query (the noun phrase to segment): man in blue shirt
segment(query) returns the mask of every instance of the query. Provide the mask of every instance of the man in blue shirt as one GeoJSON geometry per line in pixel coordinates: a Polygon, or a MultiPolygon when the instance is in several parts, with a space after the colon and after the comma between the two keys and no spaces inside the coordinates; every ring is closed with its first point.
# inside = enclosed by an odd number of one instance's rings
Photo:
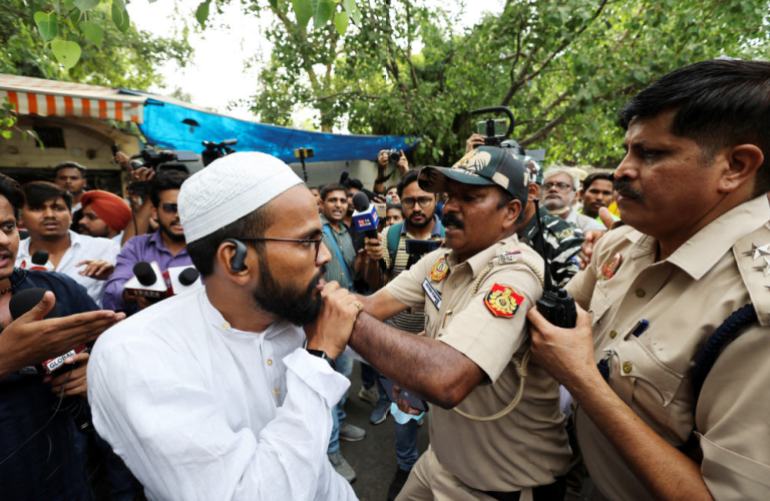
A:
{"type": "Polygon", "coordinates": [[[22,270],[14,267],[19,245],[19,236],[16,224],[19,209],[23,204],[24,198],[18,184],[0,173],[0,322],[5,327],[0,336],[0,491],[4,500],[48,499],[91,500],[84,450],[78,447],[79,440],[75,420],[76,414],[87,407],[85,372],[88,354],[82,353],[68,359],[66,363],[75,368],[62,374],[44,377],[36,367],[42,360],[59,355],[78,345],[92,340],[105,329],[124,317],[113,312],[95,311],[97,307],[84,288],[69,277],[58,273],[22,270]],[[29,288],[40,288],[53,292],[45,294],[42,301],[19,319],[12,321],[9,305],[12,295],[29,288]],[[57,317],[42,321],[44,316],[57,317]]]}

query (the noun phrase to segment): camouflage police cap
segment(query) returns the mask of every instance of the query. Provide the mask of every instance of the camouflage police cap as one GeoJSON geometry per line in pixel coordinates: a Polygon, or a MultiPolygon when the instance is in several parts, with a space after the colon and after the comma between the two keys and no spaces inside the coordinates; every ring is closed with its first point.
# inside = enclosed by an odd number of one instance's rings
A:
{"type": "Polygon", "coordinates": [[[418,180],[420,187],[429,192],[439,193],[446,191],[447,179],[463,184],[477,186],[499,186],[525,205],[528,197],[528,188],[529,180],[528,172],[523,162],[513,154],[512,149],[489,146],[480,146],[467,154],[450,168],[446,167],[428,166],[423,168],[420,172],[418,180]]]}

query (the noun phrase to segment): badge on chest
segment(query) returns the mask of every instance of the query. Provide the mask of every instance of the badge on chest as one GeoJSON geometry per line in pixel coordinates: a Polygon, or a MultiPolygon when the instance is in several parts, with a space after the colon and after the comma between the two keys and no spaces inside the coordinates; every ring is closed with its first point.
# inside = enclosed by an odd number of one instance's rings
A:
{"type": "Polygon", "coordinates": [[[440,310],[441,304],[441,292],[436,289],[428,278],[425,278],[422,284],[422,287],[425,293],[428,298],[433,304],[436,310],[440,310]]]}
{"type": "Polygon", "coordinates": [[[446,257],[441,257],[433,266],[430,273],[430,280],[434,282],[440,282],[445,279],[449,272],[449,266],[446,260],[446,257]]]}

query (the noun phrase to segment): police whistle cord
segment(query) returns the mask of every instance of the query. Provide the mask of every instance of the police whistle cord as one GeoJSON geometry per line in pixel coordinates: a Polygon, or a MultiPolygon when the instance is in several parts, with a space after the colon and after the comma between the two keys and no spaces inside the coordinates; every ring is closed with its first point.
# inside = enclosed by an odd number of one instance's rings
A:
{"type": "MultiPolygon", "coordinates": [[[[485,416],[476,416],[461,410],[457,407],[453,407],[453,411],[465,418],[473,421],[484,422],[494,421],[506,416],[517,407],[523,397],[527,375],[528,366],[531,355],[532,354],[528,346],[518,359],[515,353],[512,359],[519,381],[516,393],[509,404],[499,411],[491,415],[485,416]]],[[[531,262],[527,258],[523,258],[518,262],[523,264],[536,276],[542,287],[544,285],[545,277],[536,264],[531,262]]],[[[479,275],[473,285],[473,295],[477,294],[481,285],[494,267],[494,261],[491,261],[479,275]]]]}
{"type": "Polygon", "coordinates": [[[714,332],[701,347],[694,358],[694,364],[691,370],[692,385],[696,403],[706,378],[717,359],[726,346],[736,339],[750,325],[757,322],[758,318],[752,303],[748,303],[732,313],[714,332]]]}

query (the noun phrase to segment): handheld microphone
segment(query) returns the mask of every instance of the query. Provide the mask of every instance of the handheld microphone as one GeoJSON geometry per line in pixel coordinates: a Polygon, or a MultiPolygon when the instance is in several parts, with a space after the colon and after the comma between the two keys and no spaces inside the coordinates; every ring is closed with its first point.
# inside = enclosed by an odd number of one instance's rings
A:
{"type": "Polygon", "coordinates": [[[133,268],[134,277],[126,282],[124,289],[134,296],[140,296],[152,299],[162,299],[171,295],[167,284],[157,263],[153,262],[151,263],[140,261],[135,264],[133,268]]]}
{"type": "Polygon", "coordinates": [[[43,271],[53,271],[53,266],[49,264],[49,253],[44,250],[38,250],[31,256],[29,266],[24,262],[22,263],[22,267],[30,270],[43,271]]]}
{"type": "Polygon", "coordinates": [[[377,238],[377,232],[379,220],[375,207],[371,204],[366,194],[362,192],[358,192],[353,197],[353,203],[355,210],[352,216],[352,225],[354,230],[358,232],[364,232],[367,237],[372,238],[377,238]]]}
{"type": "MultiPolygon", "coordinates": [[[[20,291],[12,296],[9,303],[9,309],[13,320],[17,319],[29,311],[41,301],[46,291],[44,288],[31,288],[20,291]]],[[[56,357],[44,360],[40,364],[44,372],[49,375],[67,372],[75,367],[71,365],[65,365],[64,361],[69,358],[87,349],[85,344],[81,344],[65,353],[56,357]]],[[[53,307],[55,308],[45,316],[46,319],[60,316],[57,312],[57,307],[53,307]]]]}
{"type": "MultiPolygon", "coordinates": [[[[358,192],[353,197],[353,203],[355,210],[352,216],[352,224],[354,231],[363,232],[367,238],[379,238],[377,231],[379,223],[379,218],[375,207],[371,204],[367,195],[362,192],[358,192]]],[[[388,269],[384,259],[379,259],[379,264],[380,268],[383,272],[388,269]]]]}
{"type": "Polygon", "coordinates": [[[171,294],[176,295],[191,290],[197,289],[203,287],[199,272],[193,266],[185,267],[180,267],[182,266],[169,268],[164,275],[167,275],[170,283],[171,294]]]}

